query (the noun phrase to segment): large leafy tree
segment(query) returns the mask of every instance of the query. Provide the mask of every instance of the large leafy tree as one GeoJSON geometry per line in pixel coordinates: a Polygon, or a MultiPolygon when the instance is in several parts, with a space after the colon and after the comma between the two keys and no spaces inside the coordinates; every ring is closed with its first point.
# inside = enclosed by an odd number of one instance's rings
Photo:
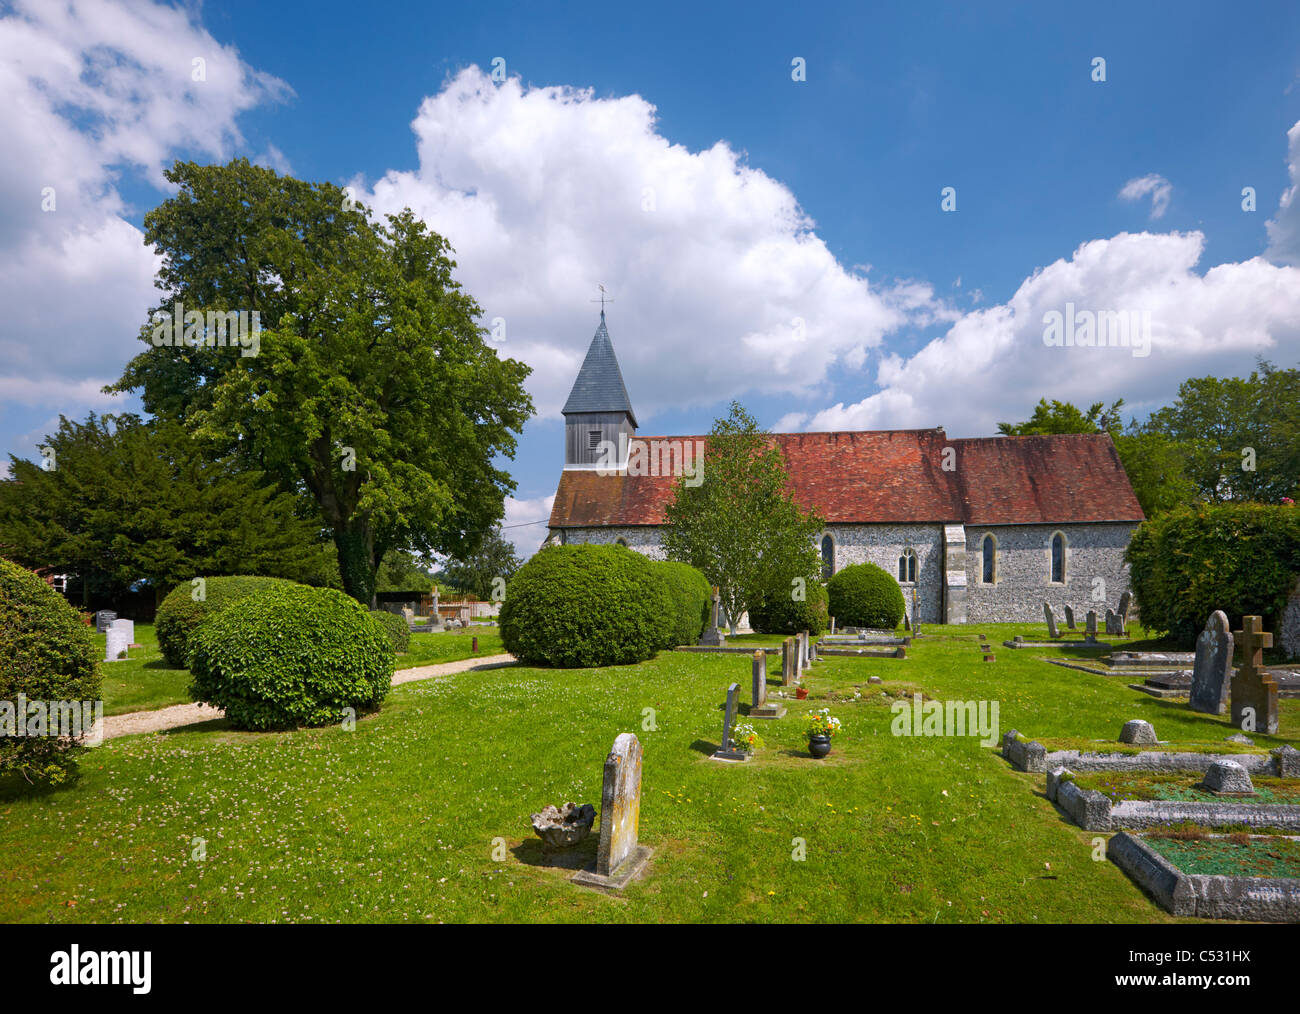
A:
{"type": "Polygon", "coordinates": [[[470,593],[480,600],[487,601],[492,600],[495,580],[509,581],[522,564],[515,552],[513,544],[503,537],[501,530],[497,528],[485,534],[477,551],[450,560],[442,572],[443,579],[457,588],[470,593]]]}
{"type": "Polygon", "coordinates": [[[1118,455],[1144,513],[1151,516],[1190,502],[1196,498],[1196,487],[1186,475],[1188,448],[1185,443],[1167,433],[1131,422],[1126,432],[1121,419],[1122,399],[1115,400],[1108,408],[1101,402],[1094,403],[1085,411],[1069,402],[1041,399],[1029,419],[1019,423],[1000,423],[998,429],[1002,435],[1039,435],[1108,433],[1114,442],[1118,455]]]}
{"type": "Polygon", "coordinates": [[[174,586],[200,576],[253,573],[315,583],[337,580],[337,569],[319,523],[299,515],[297,499],[227,457],[215,458],[203,452],[178,424],[163,419],[147,423],[130,414],[89,418],[84,424],[61,418],[58,431],[45,440],[51,455],[38,462],[11,456],[11,482],[0,482],[0,553],[27,567],[76,576],[84,592],[117,593],[142,584],[152,587],[159,600],[174,586]]]}
{"type": "Polygon", "coordinates": [[[728,417],[716,420],[707,439],[701,482],[691,487],[684,477],[677,480],[673,500],[666,509],[662,541],[667,557],[697,566],[718,589],[734,632],[738,617],[770,595],[793,595],[817,580],[821,560],[814,541],[825,525],[817,513],[804,511],[792,497],[783,450],[740,404],[733,402],[728,417]]]}
{"type": "Polygon", "coordinates": [[[147,411],[183,423],[211,446],[278,477],[284,488],[308,499],[335,543],[344,590],[362,602],[372,602],[378,564],[394,546],[424,555],[472,552],[482,531],[502,518],[504,497],[515,484],[495,463],[514,454],[517,434],[533,409],[523,386],[528,366],[496,355],[476,322],[481,310],[453,279],[449,245],[406,210],[379,223],[334,184],[298,181],[240,159],[221,167],[178,162],[166,175],[179,192],[145,216],[146,239],[163,257],[157,283],[164,295],[156,311],[258,311],[261,321],[260,352],[217,347],[154,347],[153,314],[139,337],[150,346],[130,363],[115,388],[141,391],[147,411]]]}
{"type": "Polygon", "coordinates": [[[1280,369],[1261,359],[1248,378],[1194,377],[1181,384],[1176,402],[1153,413],[1143,430],[1183,443],[1189,448],[1187,474],[1201,498],[1208,502],[1251,501],[1279,504],[1285,496],[1295,498],[1300,487],[1300,369],[1280,369]]]}

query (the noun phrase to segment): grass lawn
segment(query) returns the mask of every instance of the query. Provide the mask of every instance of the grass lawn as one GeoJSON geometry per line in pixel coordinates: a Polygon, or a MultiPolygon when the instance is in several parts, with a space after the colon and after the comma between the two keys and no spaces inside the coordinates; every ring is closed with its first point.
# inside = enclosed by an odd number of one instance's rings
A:
{"type": "MultiPolygon", "coordinates": [[[[188,670],[170,668],[159,650],[153,624],[136,623],[135,628],[136,642],[143,647],[130,650],[128,660],[102,664],[104,709],[107,716],[143,710],[149,710],[190,702],[188,691],[190,676],[188,670]]],[[[473,657],[473,637],[478,636],[478,655],[498,654],[503,651],[499,629],[494,627],[467,628],[465,632],[413,634],[409,651],[397,657],[397,670],[473,657]]],[[[102,658],[106,648],[106,634],[96,634],[97,656],[102,658]]]]}
{"type": "MultiPolygon", "coordinates": [[[[788,717],[758,726],[767,744],[748,764],[724,765],[709,759],[719,740],[726,685],[748,683],[749,658],[668,651],[640,665],[588,670],[499,669],[415,682],[394,689],[382,712],[348,732],[338,728],[267,734],[235,733],[214,724],[183,731],[113,740],[85,756],[81,783],[44,796],[0,796],[0,921],[455,921],[656,922],[665,921],[1172,922],[1111,863],[1092,859],[1095,837],[1069,823],[1044,797],[1043,776],[1017,772],[976,738],[891,736],[891,701],[919,691],[937,699],[998,700],[1001,731],[1015,727],[1032,737],[1116,738],[1125,719],[1147,718],[1162,738],[1216,741],[1233,732],[1226,720],[1130,690],[1122,680],[1051,666],[1037,658],[1056,649],[998,650],[996,663],[982,663],[974,634],[1034,633],[1026,627],[928,627],[903,660],[825,658],[810,676],[807,702],[788,701],[788,717]],[[655,850],[648,876],[614,898],[570,885],[567,871],[542,866],[527,816],[550,802],[600,802],[602,764],[616,734],[635,731],[645,748],[640,839],[655,850]],[[830,758],[816,762],[806,755],[805,712],[825,705],[845,722],[830,758]],[[807,859],[792,858],[801,838],[807,859]]],[[[1262,750],[1300,737],[1300,701],[1282,701],[1280,737],[1253,736],[1262,750]]],[[[780,659],[769,657],[770,691],[776,691],[780,659]]]]}

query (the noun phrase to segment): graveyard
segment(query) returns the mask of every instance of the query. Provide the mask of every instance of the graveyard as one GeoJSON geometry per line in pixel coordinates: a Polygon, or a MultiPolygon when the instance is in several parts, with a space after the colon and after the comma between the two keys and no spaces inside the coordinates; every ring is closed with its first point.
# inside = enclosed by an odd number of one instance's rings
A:
{"type": "MultiPolygon", "coordinates": [[[[1300,701],[1280,700],[1277,730],[1234,743],[1230,718],[1136,691],[1121,680],[1044,663],[1069,647],[999,651],[995,662],[984,662],[986,642],[1047,640],[1043,625],[927,625],[899,658],[818,653],[801,680],[806,700],[782,677],[782,635],[730,635],[726,652],[661,651],[642,663],[571,669],[514,666],[470,670],[394,686],[381,712],[360,718],[352,732],[335,727],[264,733],[239,732],[220,721],[107,740],[84,755],[80,782],[57,792],[3,796],[0,840],[12,889],[0,893],[0,919],[24,922],[481,922],[1162,922],[1178,918],[1096,849],[1096,838],[1050,800],[1042,772],[1022,771],[973,735],[893,735],[895,713],[913,702],[997,700],[1001,731],[1024,730],[1053,748],[1131,755],[1147,746],[1115,743],[1118,729],[1134,719],[1154,727],[1164,749],[1263,759],[1300,741],[1300,701]],[[581,882],[581,869],[598,863],[604,830],[603,767],[616,739],[627,733],[642,754],[633,846],[644,853],[634,876],[614,890],[581,882]],[[602,810],[591,833],[563,861],[547,855],[529,815],[569,802],[602,810]],[[757,703],[785,715],[752,722],[763,742],[744,763],[720,762],[728,687],[735,684],[733,723],[745,722],[757,703]],[[807,716],[825,707],[843,722],[828,757],[808,755],[807,716]],[[766,679],[762,703],[754,699],[756,669],[766,679]]],[[[1241,844],[1215,838],[1160,839],[1164,851],[1207,868],[1243,862],[1272,876],[1294,877],[1294,841],[1246,836],[1241,844]]],[[[1079,771],[1077,784],[1155,800],[1198,796],[1190,777],[1079,771]]],[[[1258,808],[1295,798],[1297,783],[1253,771],[1258,808]]],[[[156,661],[151,632],[141,625],[135,655],[156,661]]],[[[1143,630],[1134,627],[1129,647],[1152,647],[1143,630]]]]}

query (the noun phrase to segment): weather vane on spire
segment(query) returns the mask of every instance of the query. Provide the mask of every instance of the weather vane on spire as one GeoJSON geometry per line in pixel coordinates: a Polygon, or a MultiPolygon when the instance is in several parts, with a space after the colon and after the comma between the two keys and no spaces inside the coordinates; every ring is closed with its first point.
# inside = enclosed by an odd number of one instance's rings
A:
{"type": "Polygon", "coordinates": [[[607,296],[605,288],[602,283],[598,285],[601,294],[599,300],[593,300],[590,302],[599,302],[601,305],[601,316],[604,317],[605,307],[605,303],[614,301],[612,297],[607,296]]]}

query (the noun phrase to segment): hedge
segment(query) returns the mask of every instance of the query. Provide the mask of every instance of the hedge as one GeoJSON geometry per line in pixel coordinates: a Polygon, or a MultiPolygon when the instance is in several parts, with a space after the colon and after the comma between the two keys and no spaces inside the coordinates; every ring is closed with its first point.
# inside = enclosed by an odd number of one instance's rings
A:
{"type": "Polygon", "coordinates": [[[667,648],[682,645],[695,645],[710,618],[712,597],[712,587],[703,573],[691,565],[675,561],[651,561],[652,565],[664,579],[673,603],[668,636],[663,646],[667,648]]]}
{"type": "MultiPolygon", "coordinates": [[[[13,710],[5,709],[0,725],[0,775],[18,772],[27,782],[53,784],[67,780],[76,773],[76,759],[81,747],[72,741],[49,735],[17,735],[20,722],[26,731],[29,717],[17,713],[18,694],[33,702],[99,702],[102,683],[94,637],[77,612],[39,576],[8,561],[0,559],[0,701],[8,702],[13,710]]],[[[92,720],[83,714],[83,723],[92,720]]]]}
{"type": "Polygon", "coordinates": [[[893,630],[902,621],[905,611],[905,602],[901,588],[893,576],[875,564],[863,563],[848,566],[834,574],[827,583],[829,615],[836,617],[837,626],[867,627],[893,630]]]}
{"type": "Polygon", "coordinates": [[[1224,610],[1233,628],[1239,629],[1242,615],[1261,615],[1267,628],[1281,612],[1300,572],[1300,508],[1254,504],[1226,504],[1183,507],[1144,521],[1133,534],[1126,552],[1132,587],[1143,627],[1171,637],[1190,647],[1214,609],[1224,610]]]}
{"type": "Polygon", "coordinates": [[[411,634],[409,624],[404,617],[385,610],[372,610],[369,614],[380,626],[386,633],[395,652],[404,653],[409,649],[411,634]]]}
{"type": "Polygon", "coordinates": [[[551,546],[538,551],[509,581],[500,615],[501,636],[506,650],[528,664],[564,668],[589,667],[635,663],[652,657],[668,640],[675,607],[662,573],[644,556],[623,546],[581,545],[551,546]]]}
{"type": "Polygon", "coordinates": [[[349,715],[378,708],[389,690],[396,656],[386,631],[352,598],[335,590],[285,583],[242,598],[238,608],[226,608],[208,617],[191,637],[191,698],[224,709],[228,720],[240,729],[264,730],[341,722],[349,715]]]}
{"type": "Polygon", "coordinates": [[[796,634],[806,630],[815,635],[823,633],[829,626],[828,594],[825,587],[815,582],[808,582],[802,588],[803,594],[801,598],[795,598],[796,588],[791,585],[767,592],[759,605],[750,608],[749,615],[750,626],[755,632],[775,634],[796,634]]]}
{"type": "Polygon", "coordinates": [[[195,586],[189,582],[179,585],[169,593],[158,608],[155,619],[155,631],[161,652],[172,669],[187,669],[190,638],[203,620],[247,596],[272,587],[291,586],[294,582],[279,578],[247,576],[204,577],[202,589],[205,597],[200,601],[194,600],[195,586]]]}

